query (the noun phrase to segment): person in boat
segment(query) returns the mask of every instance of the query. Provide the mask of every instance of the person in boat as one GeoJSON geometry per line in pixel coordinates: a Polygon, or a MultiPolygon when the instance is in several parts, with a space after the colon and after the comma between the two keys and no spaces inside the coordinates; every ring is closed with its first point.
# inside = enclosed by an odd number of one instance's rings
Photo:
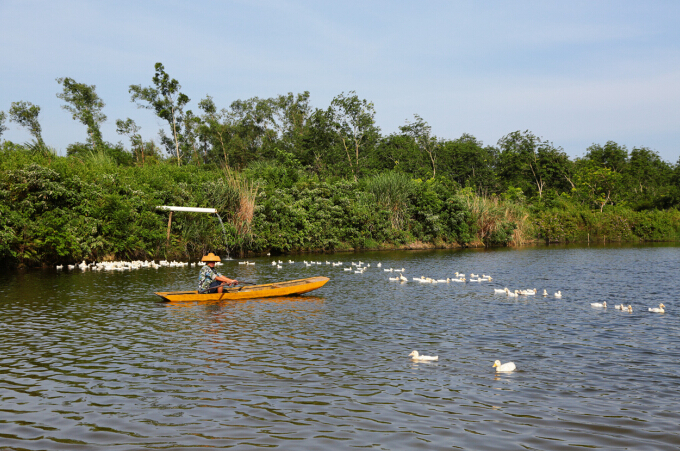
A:
{"type": "Polygon", "coordinates": [[[238,284],[238,281],[234,279],[229,279],[214,269],[215,263],[221,261],[220,257],[213,254],[214,253],[210,253],[203,257],[202,261],[207,263],[199,272],[199,284],[198,289],[200,293],[222,293],[224,284],[230,286],[238,284]]]}

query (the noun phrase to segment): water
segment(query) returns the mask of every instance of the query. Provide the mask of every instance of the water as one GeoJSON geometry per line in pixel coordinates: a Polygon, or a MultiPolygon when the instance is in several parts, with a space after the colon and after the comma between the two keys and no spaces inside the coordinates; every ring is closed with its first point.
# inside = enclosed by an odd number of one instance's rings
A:
{"type": "Polygon", "coordinates": [[[229,245],[227,237],[225,228],[222,220],[219,214],[215,212],[215,215],[218,219],[219,220],[225,241],[225,247],[227,254],[227,259],[230,259],[229,252],[229,245]]]}
{"type": "Polygon", "coordinates": [[[680,449],[678,281],[680,247],[673,245],[404,252],[297,256],[292,266],[285,256],[282,270],[271,266],[271,259],[256,259],[255,267],[229,262],[218,268],[228,277],[263,282],[321,275],[332,277],[326,286],[303,297],[201,304],[172,305],[159,302],[151,292],[193,288],[198,268],[167,268],[108,273],[39,271],[0,274],[0,448],[36,450],[88,450],[103,447],[113,450],[277,447],[283,449],[526,449],[557,450],[587,447],[602,449],[669,450],[680,449]],[[492,274],[493,283],[429,284],[388,282],[389,273],[375,267],[380,260],[384,267],[406,268],[405,275],[444,278],[458,271],[492,274]],[[563,299],[493,295],[493,287],[562,290],[563,299]],[[359,259],[372,265],[364,274],[349,273],[324,263],[330,258],[348,263],[359,259]],[[496,375],[491,367],[495,359],[517,363],[515,373],[496,375]],[[441,359],[433,363],[413,363],[407,356],[414,349],[441,359]],[[613,309],[614,303],[632,304],[632,315],[613,309]],[[664,302],[666,314],[652,314],[645,310],[664,302]],[[605,301],[613,306],[605,310],[592,308],[589,303],[605,301]],[[303,259],[322,261],[320,266],[304,267],[303,259]]]}

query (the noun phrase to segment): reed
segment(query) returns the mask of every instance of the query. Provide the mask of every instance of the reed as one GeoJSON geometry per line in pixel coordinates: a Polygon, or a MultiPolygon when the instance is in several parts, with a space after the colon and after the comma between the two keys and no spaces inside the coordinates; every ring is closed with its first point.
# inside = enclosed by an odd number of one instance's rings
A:
{"type": "Polygon", "coordinates": [[[239,236],[243,238],[248,238],[252,236],[252,222],[255,210],[256,200],[258,192],[258,185],[235,172],[228,167],[224,167],[223,172],[223,179],[231,195],[231,208],[229,210],[231,213],[228,218],[239,236]]]}
{"type": "Polygon", "coordinates": [[[408,175],[394,172],[385,172],[374,176],[367,180],[366,185],[366,191],[372,193],[379,205],[389,211],[392,228],[397,230],[401,230],[405,219],[410,195],[414,189],[414,183],[408,175]]]}
{"type": "Polygon", "coordinates": [[[508,245],[519,246],[525,243],[532,235],[532,226],[529,220],[530,215],[526,208],[520,204],[501,199],[497,196],[486,196],[474,193],[470,189],[460,191],[459,196],[471,213],[477,239],[486,245],[508,245]]]}

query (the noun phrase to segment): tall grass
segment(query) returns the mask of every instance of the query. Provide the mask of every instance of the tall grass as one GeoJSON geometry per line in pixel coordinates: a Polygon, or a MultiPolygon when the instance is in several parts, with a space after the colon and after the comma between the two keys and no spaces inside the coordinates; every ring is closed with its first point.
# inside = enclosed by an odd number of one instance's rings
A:
{"type": "Polygon", "coordinates": [[[393,229],[401,230],[406,214],[409,198],[414,189],[414,183],[408,175],[394,172],[385,172],[374,176],[367,180],[366,185],[366,190],[374,196],[378,204],[390,212],[390,221],[393,229]]]}
{"type": "Polygon", "coordinates": [[[461,190],[459,196],[472,214],[473,223],[476,228],[475,232],[478,240],[486,245],[508,245],[519,246],[527,242],[533,236],[532,225],[529,220],[530,214],[525,207],[520,204],[501,199],[497,196],[484,196],[474,193],[470,190],[461,190]]]}
{"type": "Polygon", "coordinates": [[[258,191],[257,185],[226,166],[223,170],[223,179],[227,187],[231,197],[230,201],[232,214],[229,215],[229,220],[232,224],[241,238],[250,238],[252,235],[252,223],[258,191]]]}

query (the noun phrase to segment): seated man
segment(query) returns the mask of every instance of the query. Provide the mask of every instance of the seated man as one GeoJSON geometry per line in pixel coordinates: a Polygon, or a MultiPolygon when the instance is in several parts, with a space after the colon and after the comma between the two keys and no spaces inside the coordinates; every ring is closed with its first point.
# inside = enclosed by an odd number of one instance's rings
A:
{"type": "Polygon", "coordinates": [[[221,261],[220,257],[213,254],[214,253],[209,253],[208,255],[203,257],[202,261],[207,263],[200,271],[199,276],[199,285],[198,289],[199,293],[223,293],[223,284],[234,285],[238,284],[238,281],[234,279],[229,279],[214,269],[216,262],[221,261]]]}

